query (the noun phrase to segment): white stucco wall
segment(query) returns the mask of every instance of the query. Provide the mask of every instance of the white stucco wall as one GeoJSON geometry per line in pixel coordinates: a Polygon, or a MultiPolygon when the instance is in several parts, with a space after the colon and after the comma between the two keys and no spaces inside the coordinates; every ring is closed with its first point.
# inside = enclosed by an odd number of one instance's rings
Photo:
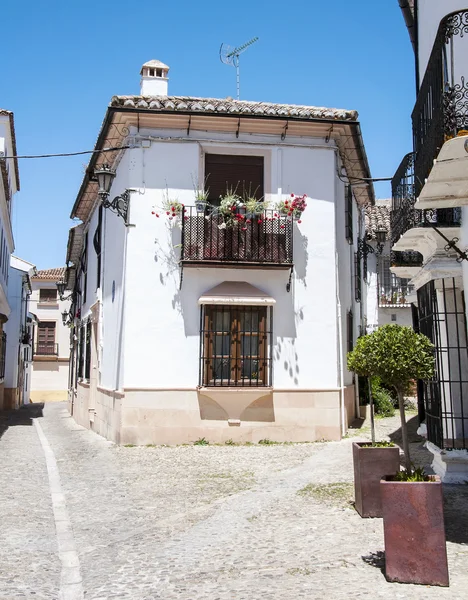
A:
{"type": "MultiPolygon", "coordinates": [[[[295,227],[295,274],[291,293],[286,292],[289,271],[207,268],[201,269],[185,268],[183,286],[179,291],[179,270],[178,266],[180,229],[169,225],[167,219],[151,217],[152,206],[162,203],[162,192],[168,184],[171,196],[188,205],[193,204],[192,175],[203,181],[202,151],[221,152],[224,144],[220,141],[216,146],[197,142],[175,143],[153,142],[150,149],[128,151],[129,186],[138,190],[132,195],[130,221],[137,227],[128,229],[125,304],[124,379],[126,388],[165,387],[194,388],[198,383],[199,351],[199,315],[198,297],[222,281],[246,281],[260,288],[277,300],[274,312],[274,388],[315,389],[336,388],[338,382],[335,263],[335,154],[332,148],[317,149],[284,147],[280,149],[236,145],[234,152],[265,155],[265,200],[275,200],[290,192],[305,193],[309,196],[308,207],[301,225],[295,227]]],[[[233,153],[233,143],[224,145],[225,153],[233,153]]],[[[113,190],[121,191],[115,181],[113,190]]]]}
{"type": "MultiPolygon", "coordinates": [[[[467,0],[418,0],[418,51],[420,82],[423,78],[433,46],[439,25],[444,16],[461,9],[468,9],[468,4],[467,0]]],[[[463,55],[461,52],[457,57],[458,60],[462,59],[463,55]]],[[[464,61],[468,60],[466,52],[465,51],[464,61]]],[[[464,49],[468,48],[465,44],[464,49]]]]}
{"type": "Polygon", "coordinates": [[[20,336],[20,332],[24,317],[22,313],[22,301],[23,287],[22,280],[24,272],[10,267],[8,293],[8,300],[11,310],[9,318],[4,326],[4,330],[7,336],[7,343],[5,369],[5,388],[14,388],[17,386],[18,372],[18,355],[20,336]]]}
{"type": "MultiPolygon", "coordinates": [[[[32,368],[31,390],[34,392],[49,391],[65,391],[68,387],[68,378],[69,366],[67,362],[49,361],[33,361],[32,368]]],[[[47,397],[41,398],[36,395],[34,400],[47,400],[47,397]]],[[[66,400],[65,395],[59,399],[66,400]]]]}

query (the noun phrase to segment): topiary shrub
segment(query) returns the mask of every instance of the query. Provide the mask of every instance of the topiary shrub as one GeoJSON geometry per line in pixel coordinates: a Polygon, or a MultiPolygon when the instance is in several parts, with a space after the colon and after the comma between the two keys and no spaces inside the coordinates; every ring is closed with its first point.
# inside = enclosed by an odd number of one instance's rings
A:
{"type": "Polygon", "coordinates": [[[403,446],[407,473],[411,472],[411,463],[404,406],[404,395],[411,381],[417,379],[426,380],[431,378],[434,373],[434,346],[425,335],[415,333],[412,328],[393,324],[389,324],[380,327],[372,333],[359,338],[354,349],[348,355],[348,369],[360,375],[371,377],[378,376],[385,385],[393,387],[397,393],[400,412],[403,446]]]}
{"type": "Polygon", "coordinates": [[[388,391],[385,389],[381,388],[373,391],[373,399],[375,407],[376,414],[382,417],[393,417],[395,414],[395,409],[392,398],[388,391]]]}

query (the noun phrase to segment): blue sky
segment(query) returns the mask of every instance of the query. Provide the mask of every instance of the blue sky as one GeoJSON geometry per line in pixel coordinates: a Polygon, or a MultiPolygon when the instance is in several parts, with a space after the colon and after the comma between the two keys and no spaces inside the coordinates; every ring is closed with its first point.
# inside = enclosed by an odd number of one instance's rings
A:
{"type": "MultiPolygon", "coordinates": [[[[170,65],[169,94],[214,97],[235,96],[235,71],[218,60],[220,43],[239,45],[257,35],[260,40],[242,56],[241,99],[358,109],[373,177],[392,176],[402,157],[411,149],[410,116],[415,96],[413,54],[397,0],[355,0],[297,0],[290,4],[252,0],[221,2],[217,0],[137,3],[120,0],[78,0],[67,2],[52,0],[16,0],[2,5],[2,35],[4,55],[0,85],[0,107],[15,111],[18,154],[44,154],[92,149],[110,98],[116,94],[130,94],[139,92],[139,69],[144,62],[155,57],[170,65]]],[[[17,196],[13,223],[16,246],[15,253],[42,268],[64,265],[70,211],[81,183],[86,157],[26,160],[20,160],[21,191],[17,196]]],[[[377,197],[390,196],[388,183],[376,186],[377,197]]]]}

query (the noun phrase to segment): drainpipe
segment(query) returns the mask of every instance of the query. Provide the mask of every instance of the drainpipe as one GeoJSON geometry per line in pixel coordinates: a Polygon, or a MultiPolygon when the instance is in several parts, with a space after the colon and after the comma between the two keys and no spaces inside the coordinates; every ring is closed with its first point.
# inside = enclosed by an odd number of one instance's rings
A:
{"type": "Polygon", "coordinates": [[[343,345],[341,304],[339,294],[339,281],[338,258],[338,253],[335,251],[335,263],[336,285],[337,320],[338,349],[339,367],[338,375],[339,377],[340,399],[341,425],[341,435],[345,437],[347,430],[347,423],[346,421],[344,380],[344,366],[343,345]]]}
{"type": "Polygon", "coordinates": [[[410,6],[408,0],[399,0],[399,4],[402,11],[406,26],[407,26],[410,38],[414,50],[416,53],[416,31],[415,24],[414,7],[410,6]]]}

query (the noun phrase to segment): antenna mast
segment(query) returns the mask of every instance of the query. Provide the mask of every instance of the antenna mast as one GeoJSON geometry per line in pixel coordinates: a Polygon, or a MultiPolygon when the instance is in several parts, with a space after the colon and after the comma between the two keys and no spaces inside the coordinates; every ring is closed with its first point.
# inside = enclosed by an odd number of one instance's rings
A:
{"type": "Polygon", "coordinates": [[[232,66],[236,68],[237,99],[238,101],[240,98],[240,69],[239,58],[240,54],[257,41],[258,41],[258,37],[251,38],[252,39],[240,46],[236,47],[233,49],[229,46],[223,43],[220,48],[220,59],[222,63],[232,66]]]}

